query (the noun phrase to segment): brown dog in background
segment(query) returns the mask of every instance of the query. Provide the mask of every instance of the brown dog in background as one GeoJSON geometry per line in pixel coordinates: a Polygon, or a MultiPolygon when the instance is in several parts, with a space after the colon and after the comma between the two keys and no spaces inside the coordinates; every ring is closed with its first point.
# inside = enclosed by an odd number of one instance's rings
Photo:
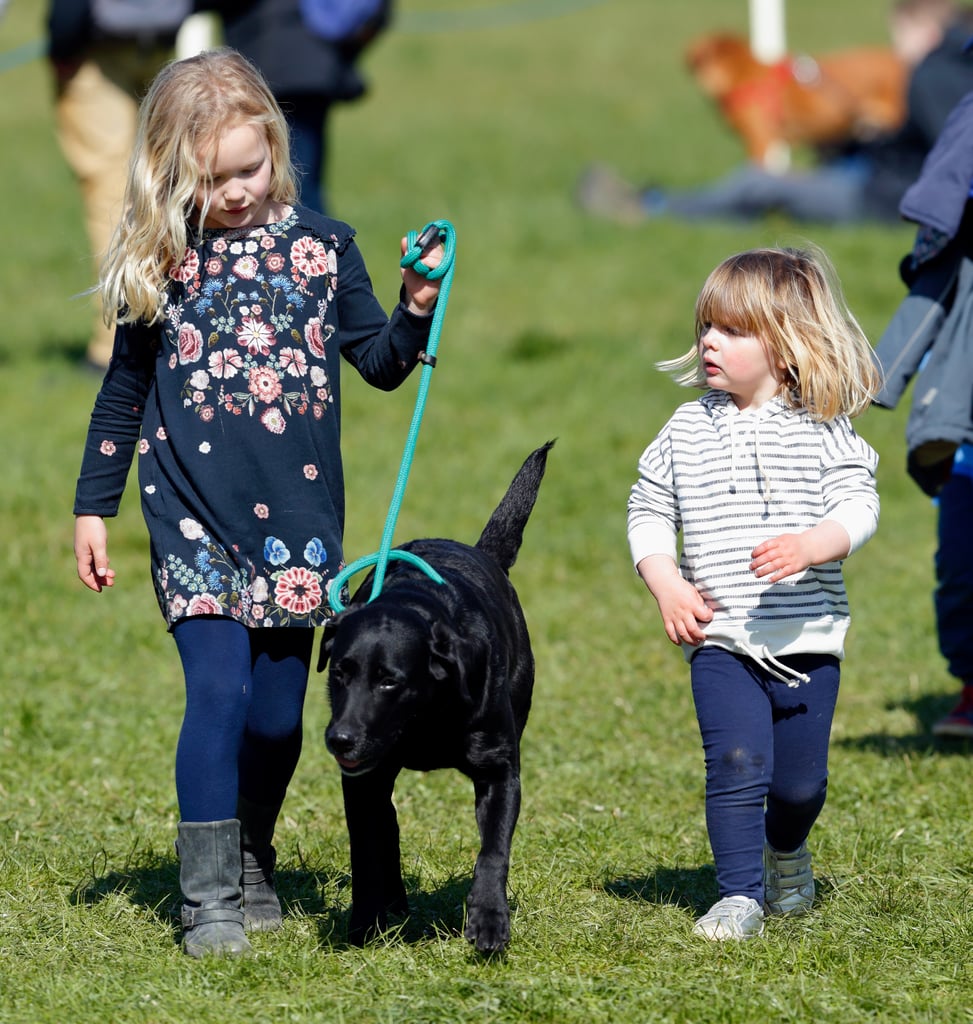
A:
{"type": "Polygon", "coordinates": [[[890,48],[868,47],[838,51],[817,57],[788,57],[773,65],[756,60],[745,38],[724,32],[698,37],[686,50],[686,63],[705,94],[718,104],[725,118],[744,143],[749,158],[766,166],[781,166],[792,144],[828,146],[864,140],[896,130],[904,119],[908,68],[890,48]]]}

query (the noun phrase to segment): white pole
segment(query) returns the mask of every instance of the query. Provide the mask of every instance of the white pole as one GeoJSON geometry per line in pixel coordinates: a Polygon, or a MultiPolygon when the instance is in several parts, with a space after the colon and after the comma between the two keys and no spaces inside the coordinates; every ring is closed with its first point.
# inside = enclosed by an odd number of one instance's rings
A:
{"type": "Polygon", "coordinates": [[[218,28],[216,15],[202,12],[190,15],[182,24],[176,38],[175,52],[177,59],[183,59],[212,48],[218,45],[218,28]]]}
{"type": "MultiPolygon", "coordinates": [[[[785,0],[749,0],[750,34],[750,47],[756,59],[768,65],[775,64],[786,57],[785,0]]],[[[790,147],[784,142],[779,140],[769,147],[763,162],[767,169],[777,172],[784,172],[789,168],[791,160],[790,147]]]]}
{"type": "Polygon", "coordinates": [[[786,40],[784,0],[749,0],[750,36],[751,49],[758,60],[769,64],[780,60],[786,55],[786,40]]]}

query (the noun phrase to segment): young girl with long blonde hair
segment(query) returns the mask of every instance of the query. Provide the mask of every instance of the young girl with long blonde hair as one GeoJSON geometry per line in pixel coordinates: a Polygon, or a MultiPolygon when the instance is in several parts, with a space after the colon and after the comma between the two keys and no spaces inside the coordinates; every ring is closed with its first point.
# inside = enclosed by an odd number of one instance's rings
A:
{"type": "Polygon", "coordinates": [[[800,914],[811,908],[815,890],[806,839],[826,800],[828,746],[849,615],[841,562],[875,532],[880,511],[874,478],[878,457],[853,429],[849,420],[867,408],[879,384],[868,341],[846,307],[833,270],[823,254],[770,247],[741,253],[724,260],[709,276],[696,301],[696,343],[684,357],[659,364],[681,383],[706,389],[704,395],[680,407],[643,454],[628,505],[628,534],[634,566],[657,602],[667,636],[686,652],[706,763],[706,823],[716,866],[719,900],[694,926],[695,933],[709,939],[747,939],[762,933],[765,914],[800,914]]]}
{"type": "MultiPolygon", "coordinates": [[[[251,947],[244,931],[279,928],[282,910],[274,886],[274,826],[302,747],[301,721],[315,626],[328,617],[328,586],[343,564],[344,491],[340,450],[340,356],[349,361],[370,384],[391,391],[409,375],[426,343],[439,284],[404,269],[402,298],[389,319],[378,302],[349,225],[314,213],[298,204],[284,117],[261,75],[240,55],[224,48],[170,64],[159,73],[142,105],[121,223],[101,276],[106,318],[118,317],[113,356],[92,413],[75,502],[75,549],[79,577],[94,592],[115,586],[104,519],[116,514],[132,458],[138,452],[140,496],[150,538],[152,573],[160,608],[174,637],[185,675],[186,707],[176,754],[176,787],[181,820],[178,827],[184,951],[191,955],[247,953],[251,947]]],[[[423,261],[433,267],[442,255],[438,244],[423,261]]]]}

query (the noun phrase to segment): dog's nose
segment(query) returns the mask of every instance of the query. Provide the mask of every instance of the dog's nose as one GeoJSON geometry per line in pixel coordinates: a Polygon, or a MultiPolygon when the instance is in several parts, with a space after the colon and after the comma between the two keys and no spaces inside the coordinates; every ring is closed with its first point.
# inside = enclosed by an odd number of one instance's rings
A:
{"type": "Polygon", "coordinates": [[[327,728],[325,735],[326,745],[331,752],[335,754],[345,754],[352,750],[355,744],[355,737],[348,731],[336,728],[327,728]]]}

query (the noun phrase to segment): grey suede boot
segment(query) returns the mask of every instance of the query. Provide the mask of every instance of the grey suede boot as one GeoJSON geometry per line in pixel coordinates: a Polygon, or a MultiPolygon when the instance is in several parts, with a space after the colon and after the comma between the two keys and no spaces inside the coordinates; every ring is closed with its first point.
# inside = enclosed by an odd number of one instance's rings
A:
{"type": "Polygon", "coordinates": [[[276,851],[271,842],[280,807],[255,803],[239,794],[237,809],[241,832],[244,926],[247,931],[271,931],[280,928],[282,923],[281,906],[274,886],[274,873],[276,862],[276,851]]]}
{"type": "Polygon", "coordinates": [[[252,951],[244,932],[241,882],[240,825],[237,818],[213,822],[179,822],[176,846],[180,862],[180,885],[184,900],[182,910],[183,950],[196,959],[208,954],[222,956],[240,956],[252,951]]]}

